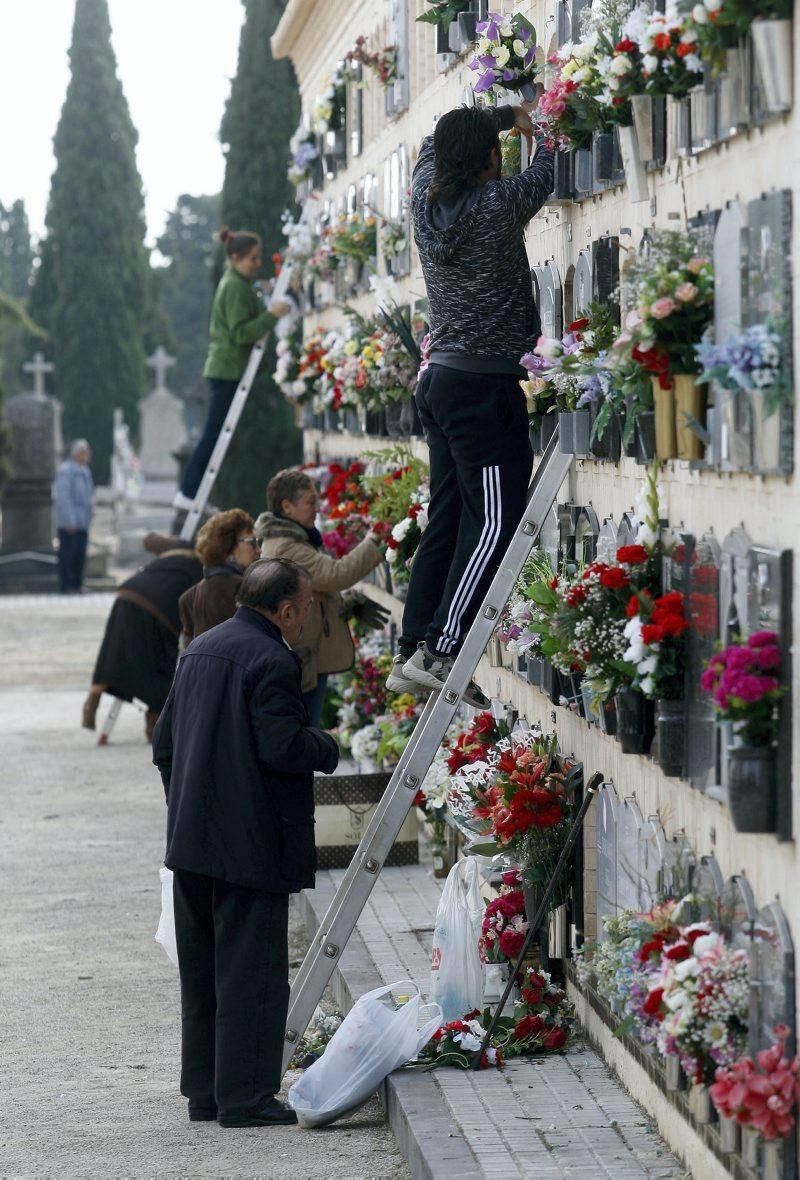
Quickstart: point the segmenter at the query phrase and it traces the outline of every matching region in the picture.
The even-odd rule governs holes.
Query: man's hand
[[[529,151],[531,150],[533,141],[533,131],[532,114],[536,111],[539,99],[544,88],[537,84],[537,100],[530,102],[523,102],[513,107],[515,118],[515,126],[526,139]]]

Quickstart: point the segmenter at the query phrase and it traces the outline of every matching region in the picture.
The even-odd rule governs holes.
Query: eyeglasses
[[[238,540],[237,544],[247,544],[255,549],[259,548],[260,544],[259,540],[255,537],[243,537]]]

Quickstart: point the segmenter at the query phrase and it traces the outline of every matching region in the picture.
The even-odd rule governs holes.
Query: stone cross
[[[165,379],[167,370],[175,364],[175,358],[170,356],[161,345],[159,346],[151,357],[146,360],[147,366],[154,370],[156,382],[155,389],[159,390],[165,388]]]
[[[40,397],[44,396],[46,392],[45,387],[45,378],[46,374],[54,372],[55,367],[52,362],[46,362],[44,356],[40,351],[34,354],[33,361],[24,363],[22,367],[25,372],[29,372],[33,374],[34,385],[33,392],[35,396]]]

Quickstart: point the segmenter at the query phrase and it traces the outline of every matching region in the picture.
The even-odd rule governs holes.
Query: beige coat
[[[352,666],[354,658],[354,645],[346,617],[347,604],[341,592],[351,588],[382,561],[381,552],[371,540],[365,539],[344,557],[337,559],[311,544],[305,529],[295,521],[267,512],[259,516],[255,525],[255,534],[262,542],[261,557],[266,558],[280,558],[292,561],[307,570],[312,579],[313,599],[309,615],[294,649],[301,658],[303,667],[302,690],[306,692],[313,690],[320,675],[344,671]]]

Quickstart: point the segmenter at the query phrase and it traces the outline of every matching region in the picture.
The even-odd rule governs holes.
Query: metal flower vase
[[[742,746],[729,748],[728,789],[730,811],[737,831],[751,833],[775,831],[776,823],[777,783],[777,750],[775,746],[759,747]]]
[[[637,415],[635,425],[635,454],[636,462],[641,465],[650,465],[656,453],[655,411],[644,411]]]
[[[660,461],[677,458],[677,447],[675,401],[675,392],[672,386],[666,389],[662,388],[658,377],[652,377],[652,383],[655,419],[655,450],[656,456]]]
[[[630,100],[640,159],[644,162],[651,162],[654,158],[653,121],[653,99],[646,95],[633,95]]]
[[[741,1141],[740,1126],[734,1117],[725,1117],[720,1115],[719,1120],[719,1129],[721,1150],[728,1155],[740,1152]]]
[[[756,19],[751,26],[751,32],[756,68],[766,110],[771,113],[780,113],[791,109],[793,98],[792,43],[793,39],[792,20]]]
[[[675,700],[659,699],[656,703],[657,761],[666,776],[681,777],[684,771],[685,757],[686,715],[685,700]]]
[[[612,133],[608,132],[596,132],[593,136],[592,144],[593,176],[595,183],[602,183],[611,180],[613,175],[614,141]]]
[[[785,1144],[787,1140],[781,1139],[763,1140],[761,1145],[762,1157],[762,1172],[763,1180],[782,1180],[785,1174],[784,1167]]]
[[[693,1119],[699,1124],[707,1124],[712,1121],[713,1113],[713,1107],[710,1097],[708,1085],[700,1084],[693,1084],[689,1094],[689,1105]]]
[[[673,1092],[683,1090],[685,1086],[686,1079],[677,1053],[668,1053],[665,1058],[666,1078],[666,1089]]]
[[[705,428],[706,388],[697,386],[695,376],[691,374],[677,374],[673,380],[675,407],[675,427],[677,458],[684,460],[698,460],[704,457],[705,444],[694,428],[695,423]]]
[[[652,703],[640,692],[629,687],[624,687],[619,689],[615,695],[617,726],[616,736],[624,754],[645,754],[649,751],[654,732]]]
[[[649,201],[650,197],[647,175],[640,153],[640,149],[635,126],[618,127],[618,140],[628,188],[630,201],[634,203]]]
[[[760,1134],[756,1129],[749,1127],[743,1127],[741,1137],[741,1150],[742,1160],[745,1165],[752,1169],[758,1168],[759,1162],[759,1148],[761,1140]]]
[[[588,456],[590,449],[591,425],[591,412],[587,410],[579,410],[572,412],[559,412],[558,416],[559,432],[559,448],[562,453],[572,454],[578,457]]]

